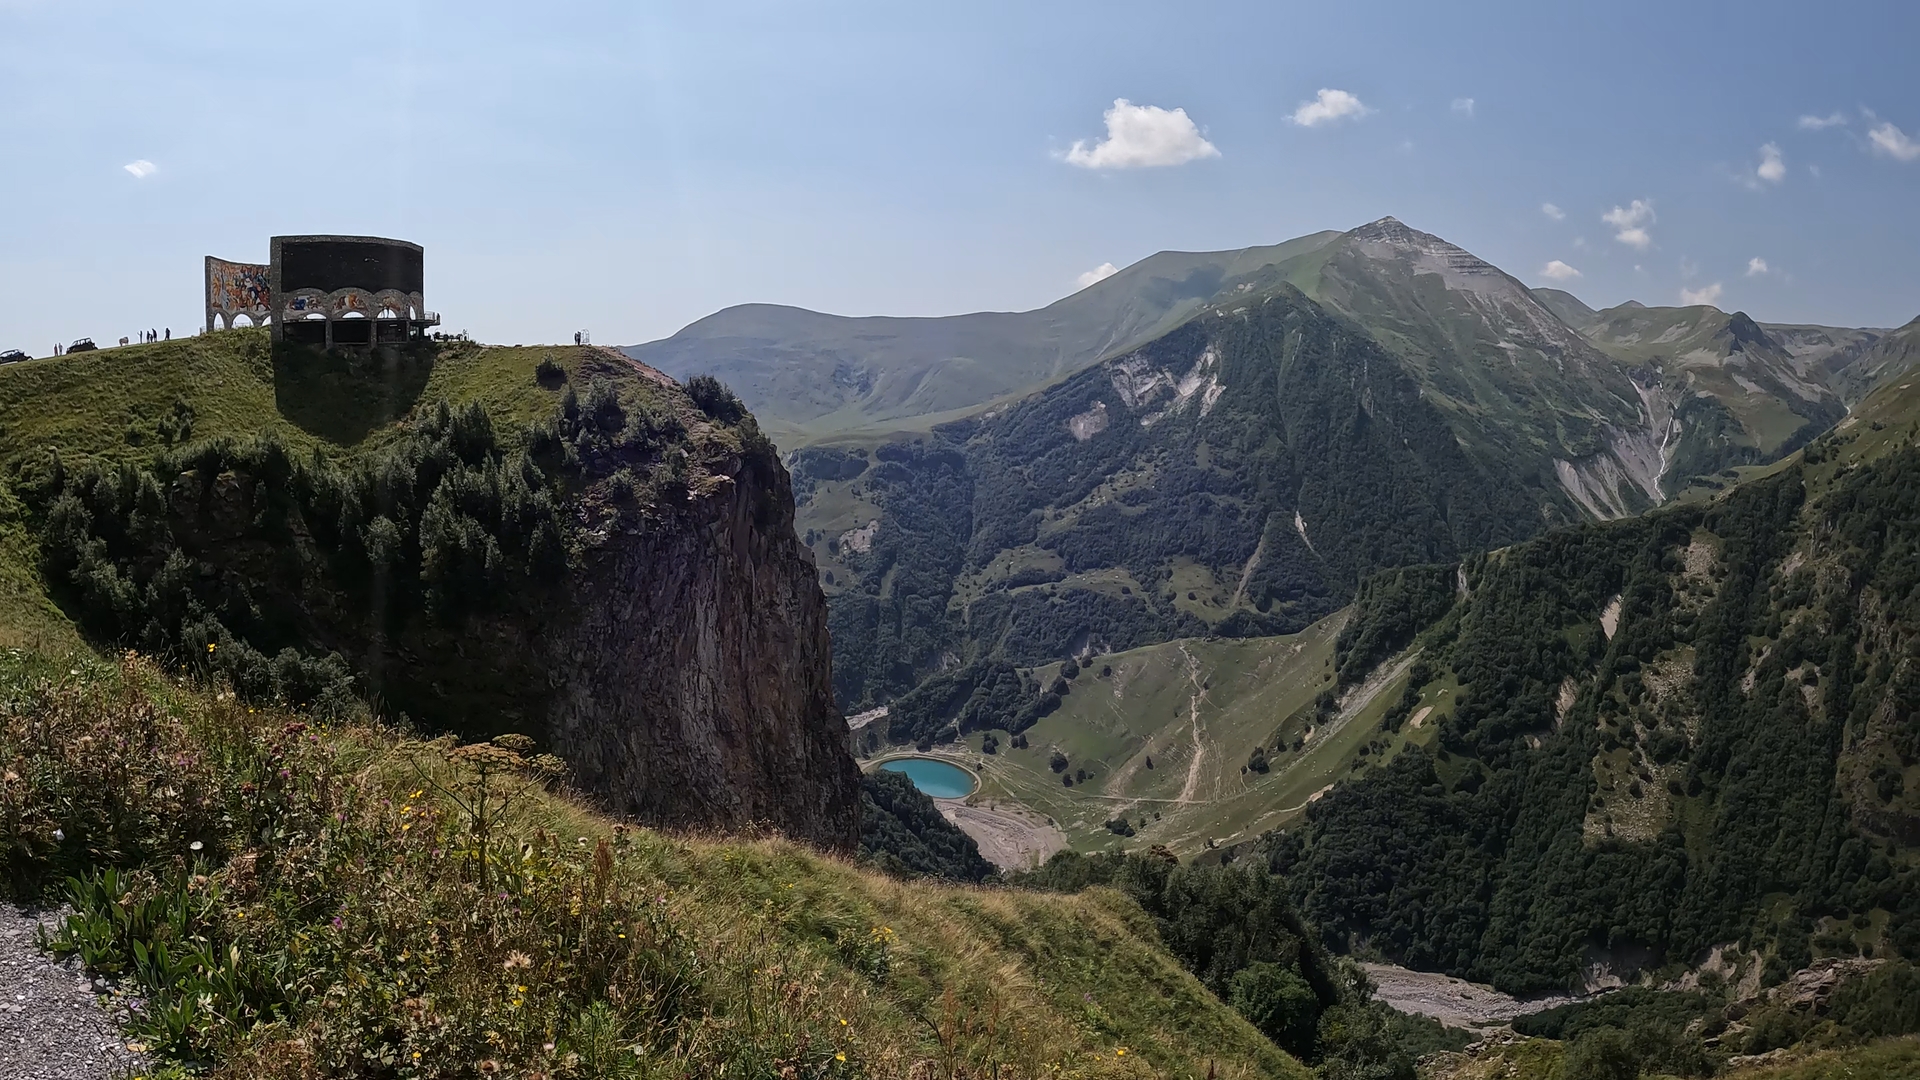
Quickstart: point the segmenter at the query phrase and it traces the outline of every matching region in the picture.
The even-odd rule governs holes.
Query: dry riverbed
[[[1435,973],[1420,972],[1389,964],[1363,963],[1362,967],[1376,986],[1376,998],[1403,1012],[1431,1017],[1451,1027],[1473,1029],[1505,1024],[1518,1017],[1568,1003],[1576,999],[1566,996],[1521,1000],[1486,986]]]

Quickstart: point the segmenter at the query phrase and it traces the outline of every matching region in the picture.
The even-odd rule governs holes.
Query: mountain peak
[[[1733,349],[1741,349],[1748,344],[1778,349],[1778,345],[1743,311],[1736,311],[1728,318],[1726,333],[1731,337]]]
[[[1425,244],[1435,242],[1445,244],[1439,238],[1412,229],[1391,215],[1352,229],[1347,235],[1354,240],[1365,242],[1388,243],[1403,245]]]

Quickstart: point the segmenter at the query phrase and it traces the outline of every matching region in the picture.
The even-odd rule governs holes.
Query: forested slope
[[[1464,595],[1418,588],[1433,619],[1421,635],[1420,682],[1458,681],[1436,753],[1411,750],[1360,781],[1339,786],[1309,811],[1306,825],[1268,842],[1273,865],[1289,874],[1307,916],[1335,940],[1523,993],[1577,985],[1610,974],[1707,962],[1776,979],[1821,955],[1920,955],[1920,450],[1914,446],[1920,397],[1891,387],[1788,467],[1704,505],[1677,507],[1631,521],[1573,529],[1463,562]],[[1404,635],[1403,614],[1423,605],[1363,605],[1343,648]]]

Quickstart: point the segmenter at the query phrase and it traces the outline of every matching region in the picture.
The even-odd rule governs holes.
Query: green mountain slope
[[[1835,356],[1829,364],[1830,378],[1841,394],[1851,401],[1857,400],[1876,388],[1906,377],[1920,364],[1920,317],[1907,324],[1857,348]]]
[[[1443,611],[1420,636],[1412,696],[1440,686],[1458,688],[1434,749],[1403,752],[1388,766],[1333,790],[1270,846],[1311,916],[1338,941],[1361,942],[1406,962],[1532,992],[1718,960],[1732,981],[1746,972],[1774,979],[1820,956],[1920,955],[1920,581],[1920,392],[1896,383],[1870,395],[1847,421],[1783,467],[1705,504],[1668,508],[1631,521],[1571,530],[1463,562],[1466,596],[1441,588],[1427,611]],[[1358,643],[1369,620],[1403,619],[1404,603],[1357,613]]]
[[[845,317],[774,305],[752,304],[729,308],[692,324],[669,338],[625,349],[629,355],[681,379],[696,373],[712,373],[738,392],[768,432],[789,447],[842,433],[910,429],[1041,385],[1166,332],[1241,278],[1315,250],[1339,234],[1325,231],[1275,245],[1220,252],[1160,252],[1042,309],[1016,313],[986,312],[938,318]]]
[[[1352,232],[1312,256],[1321,263],[1310,295],[1361,324],[1412,368],[1427,394],[1469,446],[1521,459],[1548,460],[1566,493],[1591,517],[1621,517],[1665,502],[1695,476],[1774,457],[1830,425],[1844,409],[1819,377],[1796,369],[1793,357],[1744,316],[1726,316],[1712,309],[1653,309],[1634,304],[1596,313],[1565,292],[1528,289],[1512,277],[1456,246],[1387,218]]]
[[[824,569],[835,641],[836,687],[848,713],[900,695],[937,670],[993,683],[982,664],[1038,665],[1073,652],[1121,650],[1204,632],[1238,636],[1298,632],[1346,603],[1359,579],[1381,567],[1430,562],[1527,537],[1549,524],[1580,519],[1546,461],[1470,451],[1395,356],[1283,283],[1233,308],[1207,312],[1141,349],[1086,370],[1037,395],[866,454],[829,448],[803,450],[793,458],[802,525]],[[944,726],[906,709],[890,720],[894,738],[921,739]],[[844,532],[825,531],[816,521],[853,522]]]
[[[1577,328],[1583,325],[1595,315],[1596,311],[1573,294],[1563,290],[1541,287],[1536,287],[1530,290],[1536,299],[1568,325]]]
[[[1798,353],[1742,312],[1729,314],[1708,306],[1668,308],[1636,306],[1599,311],[1579,329],[1598,347],[1641,371],[1673,402],[1681,435],[1673,451],[1675,480],[1683,480],[1728,466],[1768,461],[1822,432],[1845,413],[1841,397],[1828,387],[1819,354],[1812,347],[1814,327],[1786,335],[1797,344]]]

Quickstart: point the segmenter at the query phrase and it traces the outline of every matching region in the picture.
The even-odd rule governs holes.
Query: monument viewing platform
[[[423,248],[407,241],[369,236],[306,235],[271,237],[268,264],[237,263],[210,256],[206,257],[206,330],[231,329],[237,318],[251,325],[271,324],[273,339],[330,348],[396,345],[426,335],[441,319],[424,308]]]

